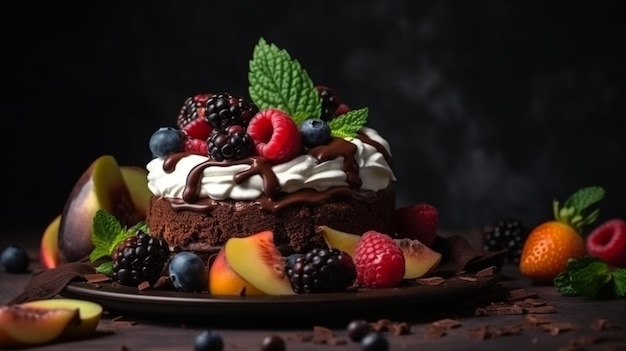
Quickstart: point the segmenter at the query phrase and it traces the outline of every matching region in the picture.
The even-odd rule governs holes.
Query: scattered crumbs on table
[[[595,331],[616,330],[620,330],[621,326],[619,325],[610,323],[607,319],[598,318],[591,322],[590,329]]]
[[[578,326],[572,323],[568,322],[554,322],[552,323],[548,323],[540,325],[540,328],[547,332],[548,332],[552,335],[558,335],[564,332],[579,330]]]
[[[532,314],[530,314],[526,316],[525,320],[525,324],[530,327],[537,327],[541,325],[551,323],[552,321],[548,318],[544,316],[540,315]]]
[[[487,325],[483,325],[477,328],[469,329],[468,333],[470,337],[475,339],[484,340],[498,337],[516,335],[521,334],[523,330],[523,323],[515,323],[517,324],[508,325],[500,327],[492,327]]]
[[[381,319],[377,321],[370,323],[370,326],[373,331],[380,332],[389,332],[393,335],[396,336],[409,334],[411,329],[411,325],[409,323],[403,322],[392,321],[388,319]]]
[[[443,319],[432,322],[432,326],[438,327],[442,327],[448,329],[459,328],[457,327],[463,326],[461,322],[457,320],[446,318],[447,319]]]

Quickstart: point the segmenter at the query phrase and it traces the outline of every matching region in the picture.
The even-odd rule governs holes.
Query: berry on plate
[[[394,239],[387,235],[376,231],[368,231],[362,235],[355,249],[354,256],[354,263],[356,267],[357,275],[357,283],[360,287],[369,288],[390,288],[398,286],[402,282],[405,272],[405,258],[403,252]]]
[[[206,140],[212,130],[212,126],[207,122],[205,117],[207,100],[213,95],[210,93],[205,93],[201,94],[197,94],[186,99],[181,109],[176,122],[179,129],[189,138],[204,140]]]
[[[586,245],[588,253],[592,256],[598,257],[610,265],[617,267],[626,267],[626,221],[620,218],[614,218],[603,223],[593,230],[586,239]]]
[[[561,208],[557,200],[553,201],[554,219],[546,221],[538,225],[531,230],[524,244],[519,265],[520,273],[539,284],[552,284],[555,277],[567,268],[568,259],[579,258],[586,255],[585,243],[581,234],[583,227],[595,221],[599,213],[597,209],[589,214],[585,211],[604,197],[604,190],[600,187],[593,186],[580,189],[569,197]]]
[[[22,273],[27,271],[30,262],[29,257],[25,249],[19,246],[15,245],[8,245],[2,252],[0,256],[0,263],[6,272],[11,273]]]
[[[394,213],[395,229],[400,238],[417,239],[428,247],[432,246],[437,235],[438,223],[438,212],[436,207],[428,203],[421,203],[397,208]]]

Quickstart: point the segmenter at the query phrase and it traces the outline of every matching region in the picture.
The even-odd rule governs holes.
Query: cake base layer
[[[368,201],[358,200],[352,197],[336,198],[315,205],[303,204],[295,204],[275,213],[264,210],[259,204],[253,201],[216,201],[210,206],[192,209],[178,206],[171,199],[153,196],[149,205],[146,221],[152,235],[163,237],[175,250],[190,250],[206,254],[217,252],[230,237],[244,237],[265,230],[273,230],[275,243],[283,255],[299,252],[305,252],[317,246],[325,245],[323,238],[316,230],[322,224],[337,230],[360,235],[369,230],[374,230],[393,235],[393,213],[395,209],[395,195],[393,189],[389,188],[367,194]]]

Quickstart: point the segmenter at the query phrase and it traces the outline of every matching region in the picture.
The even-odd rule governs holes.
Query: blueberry
[[[194,346],[195,351],[223,351],[223,340],[220,334],[213,330],[205,330],[198,334],[195,339]]]
[[[331,130],[327,122],[321,119],[316,118],[312,118],[304,121],[300,124],[299,128],[301,135],[301,141],[304,146],[308,148],[311,148],[316,146],[328,144],[331,139]]]
[[[285,351],[286,349],[286,345],[284,340],[280,337],[276,335],[271,335],[265,337],[262,342],[261,349],[263,351]]]
[[[149,147],[154,157],[164,157],[170,154],[182,151],[183,147],[183,135],[179,130],[169,127],[161,127],[151,135],[149,142]]]
[[[169,277],[174,287],[179,290],[187,292],[201,292],[207,290],[208,286],[208,273],[206,264],[199,256],[191,252],[183,251],[174,255],[169,265]]]
[[[366,320],[360,319],[355,319],[350,322],[347,327],[347,333],[350,339],[355,342],[360,342],[371,330],[370,324]]]
[[[295,253],[287,256],[286,261],[286,266],[289,267],[293,267],[296,262],[296,260],[300,257],[304,256],[304,254],[299,253]]]
[[[361,346],[364,351],[386,351],[389,349],[389,345],[388,341],[382,334],[375,332],[369,332],[361,341]]]
[[[29,258],[27,253],[24,249],[19,246],[15,245],[9,245],[3,250],[0,258],[0,262],[5,271],[9,273],[22,273],[27,271],[29,264]]]

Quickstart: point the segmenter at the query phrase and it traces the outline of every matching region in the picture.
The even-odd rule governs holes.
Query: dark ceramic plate
[[[127,314],[152,315],[192,318],[197,317],[205,318],[238,317],[270,317],[286,318],[300,316],[352,314],[365,309],[371,310],[388,311],[395,309],[415,311],[416,307],[423,308],[438,302],[465,300],[472,295],[493,285],[501,279],[500,275],[479,278],[474,281],[460,277],[447,278],[440,285],[405,285],[397,288],[364,290],[333,293],[302,294],[289,296],[221,296],[160,290],[149,290],[139,291],[135,288],[126,287],[107,283],[70,283],[60,294],[66,297],[83,299],[99,303],[108,310],[117,311]]]

